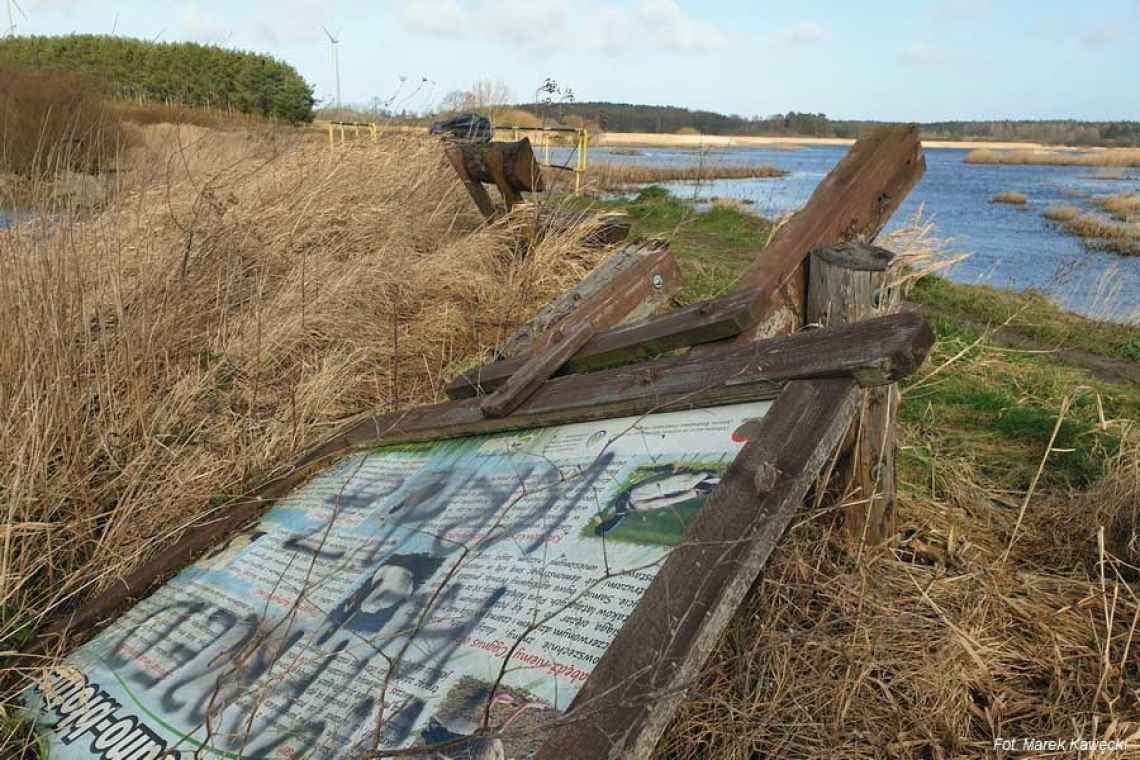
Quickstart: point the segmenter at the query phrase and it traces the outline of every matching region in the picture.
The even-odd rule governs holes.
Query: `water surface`
[[[1095,179],[1095,170],[1086,167],[974,165],[962,163],[967,150],[952,148],[926,149],[927,172],[892,219],[887,231],[905,223],[921,205],[926,220],[934,222],[938,236],[952,239],[952,249],[973,254],[946,274],[951,280],[971,284],[984,284],[1017,291],[1038,289],[1064,308],[1092,317],[1140,324],[1140,257],[1125,257],[1088,249],[1081,240],[1059,230],[1040,215],[1049,205],[1085,205],[1088,196],[1140,190],[1140,171],[1132,169],[1120,180]],[[773,165],[790,172],[782,178],[665,183],[677,196],[695,198],[725,197],[751,201],[756,212],[775,217],[801,207],[821,180],[847,151],[847,146],[811,146],[796,150],[751,147],[723,149],[701,153],[690,150],[643,148],[638,156],[615,154],[604,148],[591,149],[590,163],[606,161],[662,166],[692,166],[701,162],[731,165]],[[991,197],[1002,191],[1024,192],[1030,200],[1025,206],[990,203]],[[552,151],[552,162],[566,161],[567,150]]]

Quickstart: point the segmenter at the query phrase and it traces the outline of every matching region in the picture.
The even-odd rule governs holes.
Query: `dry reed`
[[[991,203],[1001,203],[1017,205],[1023,205],[1027,203],[1028,199],[1025,193],[1008,191],[996,194],[991,200]]]
[[[638,185],[672,181],[706,181],[716,179],[771,178],[786,176],[788,172],[772,166],[741,166],[719,165],[715,163],[672,167],[660,166],[646,166],[616,163],[598,163],[590,166],[585,176],[586,186],[599,190],[616,190]]]
[[[965,163],[978,164],[1042,165],[1097,166],[1124,167],[1140,167],[1140,149],[1111,148],[1086,151],[1076,151],[1035,149],[997,150],[983,148],[970,151],[964,158]]]
[[[47,213],[0,234],[0,495],[6,517],[0,560],[0,651],[19,645],[28,632],[163,549],[185,526],[222,497],[244,491],[353,415],[434,400],[455,364],[485,358],[503,335],[581,278],[603,254],[580,243],[593,221],[539,241],[522,254],[519,227],[532,210],[525,208],[493,226],[485,226],[434,143],[402,137],[338,147],[284,133],[219,133],[191,126],[143,129],[144,144],[131,152],[106,208],[90,219],[50,196],[50,185],[40,187]]]
[[[1080,495],[1038,488],[1026,496],[1020,529],[1018,503],[986,480],[974,462],[957,457],[937,458],[939,437],[916,423],[901,426],[902,448],[931,449],[931,482],[912,484],[901,491],[897,509],[899,532],[882,546],[866,547],[859,557],[848,551],[831,506],[805,515],[778,547],[765,572],[684,701],[660,748],[663,756],[680,759],[823,758],[1004,758],[994,739],[1016,738],[1116,740],[1140,748],[1140,653],[1140,595],[1128,582],[1140,556],[1140,439],[1132,421],[1105,421],[1123,440],[1103,479]],[[939,243],[919,226],[890,242],[921,261],[944,260]],[[912,387],[931,383],[938,369],[963,360],[961,352],[938,345]],[[1001,360],[988,354],[985,335],[972,349],[983,364]],[[1040,453],[1046,469],[1053,453],[1051,444]],[[1058,409],[1058,426],[1067,411]]]
[[[1108,196],[1095,197],[1091,201],[1098,207],[1111,214],[1120,221],[1132,221],[1140,217],[1140,193],[1129,192]]]

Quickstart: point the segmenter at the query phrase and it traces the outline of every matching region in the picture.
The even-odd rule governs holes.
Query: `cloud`
[[[795,45],[810,45],[827,42],[833,37],[830,28],[813,21],[802,21],[787,28],[779,34],[780,39],[788,44]]]
[[[1113,44],[1117,42],[1123,37],[1119,26],[1111,24],[1103,24],[1099,26],[1086,29],[1080,36],[1081,43],[1087,47],[1098,48]]]
[[[406,30],[416,33],[442,37],[458,37],[464,35],[468,29],[470,21],[468,15],[456,0],[407,0],[402,6],[400,13],[401,22]]]
[[[187,38],[199,42],[221,44],[228,38],[231,32],[211,15],[202,11],[196,3],[184,6],[179,19],[180,28]]]
[[[948,63],[950,59],[949,55],[944,51],[930,46],[924,43],[915,43],[899,53],[897,59],[900,64],[911,66],[936,66]]]
[[[263,20],[256,26],[256,33],[263,40],[272,45],[294,42],[312,42],[325,39],[322,26],[330,26],[330,21],[327,15],[327,5],[317,0],[275,0],[272,12],[263,13]]]
[[[652,45],[679,52],[707,52],[724,46],[727,41],[722,32],[711,24],[686,16],[674,0],[641,0],[633,9],[633,18],[642,33],[647,35]]]
[[[674,0],[638,0],[622,6],[593,4],[576,5],[572,14],[565,3],[537,3],[532,0],[405,0],[399,13],[401,24],[408,32],[450,39],[478,38],[495,40],[529,50],[589,49],[616,54],[635,48],[654,48],[689,54],[706,52],[728,44],[725,35],[713,25],[687,15]]]

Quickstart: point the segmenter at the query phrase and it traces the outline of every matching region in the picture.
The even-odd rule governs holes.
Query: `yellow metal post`
[[[332,123],[328,123],[328,135],[330,147],[330,151],[335,151],[334,128]]]
[[[372,142],[377,142],[377,134],[378,130],[375,122],[369,124],[369,128],[371,136]]]
[[[360,136],[359,135],[359,126],[358,122],[353,124],[354,136],[356,137]]]
[[[343,146],[345,143],[345,130],[343,124],[339,124],[340,141]]]

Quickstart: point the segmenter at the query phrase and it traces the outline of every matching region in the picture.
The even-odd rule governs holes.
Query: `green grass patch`
[[[722,295],[734,285],[739,275],[769,240],[772,224],[759,216],[729,207],[715,206],[707,210],[700,210],[691,202],[674,196],[665,188],[656,185],[645,188],[633,199],[604,202],[606,207],[625,212],[630,217],[632,237],[667,238],[683,272],[684,286],[678,297],[679,302],[686,304]]]
[[[926,277],[915,286],[910,298],[926,307],[937,318],[948,320],[961,327],[969,323],[998,326],[1011,319],[1010,328],[1042,344],[1041,348],[1060,347],[1082,349],[1104,356],[1140,362],[1140,328],[1089,319],[1061,310],[1040,293],[1014,293],[984,286],[960,285],[940,277]]]

